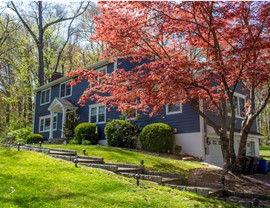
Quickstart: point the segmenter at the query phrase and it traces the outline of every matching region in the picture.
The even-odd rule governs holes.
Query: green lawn
[[[78,154],[83,155],[82,149],[86,149],[87,154],[90,156],[98,156],[104,158],[105,162],[114,163],[118,163],[135,164],[139,165],[141,160],[144,160],[146,169],[150,170],[159,171],[172,172],[177,173],[181,173],[188,176],[188,172],[192,169],[201,168],[206,167],[198,162],[191,162],[187,161],[175,160],[167,158],[159,157],[132,151],[124,150],[120,148],[115,148],[102,146],[88,145],[43,145],[46,147],[68,149],[76,150]]]
[[[270,161],[270,146],[260,146],[260,157],[264,158],[266,160]]]
[[[71,207],[78,208],[99,208],[108,207],[112,208],[121,207],[128,208],[135,207],[140,208],[144,207],[149,208],[160,208],[165,207],[169,208],[190,207],[237,207],[239,206],[229,204],[211,199],[202,197],[195,194],[171,189],[167,187],[159,186],[149,182],[141,181],[140,187],[136,187],[134,179],[127,178],[105,171],[89,168],[82,166],[76,169],[72,163],[65,161],[54,159],[44,154],[28,151],[16,151],[16,149],[4,148],[0,147],[0,155],[1,159],[0,166],[0,208],[13,208],[17,207],[22,208],[67,208]]]

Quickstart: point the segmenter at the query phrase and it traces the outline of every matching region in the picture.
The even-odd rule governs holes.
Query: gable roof
[[[49,83],[39,87],[34,90],[35,93],[39,91],[41,91],[56,85],[67,81],[72,79],[76,77],[77,76],[73,76],[69,77],[65,76],[63,77],[62,77]],[[85,69],[89,70],[94,68],[95,69],[102,67],[110,63],[110,61],[108,60],[104,60],[100,61],[89,66],[84,68]]]
[[[56,97],[50,105],[48,109],[48,111],[51,111],[53,108],[55,113],[56,112],[62,113],[62,108],[71,109],[76,109],[78,108],[74,106],[69,100],[62,98],[60,98]]]

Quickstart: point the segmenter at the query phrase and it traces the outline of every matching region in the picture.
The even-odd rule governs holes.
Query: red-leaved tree
[[[269,101],[270,93],[269,61],[270,39],[270,2],[183,2],[179,3],[173,2],[101,2],[100,7],[102,15],[95,18],[97,23],[96,34],[92,39],[101,41],[106,45],[103,54],[103,59],[126,58],[133,62],[140,62],[144,59],[150,60],[147,63],[143,62],[127,73],[124,69],[117,69],[113,73],[105,75],[81,69],[69,74],[79,76],[73,81],[73,85],[86,78],[91,83],[92,87],[85,90],[80,100],[81,105],[89,99],[106,104],[108,108],[116,107],[121,111],[136,109],[147,113],[151,116],[157,114],[166,104],[173,103],[173,104],[190,102],[197,111],[214,130],[220,139],[225,168],[239,173],[246,151],[246,145],[248,134],[254,121],[266,106]],[[248,98],[243,113],[243,120],[240,134],[241,138],[237,156],[234,150],[234,137],[236,113],[234,95],[238,86],[242,84]],[[261,100],[259,105],[255,106],[255,96],[259,91]],[[213,117],[213,113],[220,118],[218,122]],[[228,120],[228,111],[230,115]]]

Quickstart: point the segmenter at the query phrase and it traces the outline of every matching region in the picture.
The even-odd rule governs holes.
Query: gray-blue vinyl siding
[[[200,118],[197,112],[193,110],[190,104],[184,104],[182,108],[182,113],[166,115],[165,106],[163,110],[156,116],[150,117],[138,111],[139,118],[136,122],[141,128],[148,124],[156,122],[161,122],[165,123],[169,125],[176,130],[177,134],[200,132]],[[65,98],[78,107],[77,114],[79,117],[79,123],[84,122],[89,122],[89,105],[96,103],[90,100],[86,102],[85,106],[80,106],[77,104],[81,95],[88,86],[88,81],[83,81],[72,88],[72,95]],[[51,94],[50,103],[44,105],[40,105],[40,97],[41,93],[39,90],[36,94],[35,112],[34,131],[35,133],[39,133],[39,118],[42,116],[50,115],[48,108],[55,98],[60,96],[60,83],[51,87]],[[62,120],[62,114],[58,112],[57,121],[57,130],[53,131],[53,138],[61,138]],[[118,60],[118,68],[123,68],[128,71],[135,67],[138,63],[131,63],[126,60]],[[120,117],[121,113],[112,108],[110,111],[106,110],[106,122]],[[98,124],[98,129],[100,137],[100,141],[105,139],[104,130],[105,124]],[[242,89],[243,86],[239,85],[236,91],[241,94],[247,95],[247,91]],[[114,63],[107,64],[107,72],[110,73],[114,70]],[[236,118],[236,127],[240,129],[241,125],[241,119]],[[41,132],[46,140],[49,136],[49,132]],[[257,132],[256,122],[255,121],[252,127],[252,131]],[[213,119],[219,124],[219,118],[213,115]]]

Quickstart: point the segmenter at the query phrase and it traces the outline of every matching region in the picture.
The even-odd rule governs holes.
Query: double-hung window
[[[46,116],[40,117],[39,122],[39,132],[45,132],[50,130],[50,115],[48,115]],[[57,128],[57,114],[55,114],[53,120],[53,130],[56,130]]]
[[[40,104],[42,105],[46,104],[50,102],[51,88],[50,88],[48,89],[47,89],[43,91],[41,91]]]
[[[93,104],[95,105],[90,105],[89,108],[89,122],[92,123],[97,123],[97,124],[101,123],[105,123],[106,121],[106,109],[105,105]]]
[[[72,92],[72,86],[69,85],[70,82],[68,81],[69,82],[62,83],[60,86],[60,97],[67,97],[71,96]]]
[[[243,117],[243,114],[245,110],[246,97],[244,95],[237,93],[235,93],[233,97],[234,108],[235,112],[235,116],[238,117]],[[227,105],[228,115],[231,115],[231,110],[230,106],[229,101],[227,101]]]
[[[166,105],[166,115],[181,113],[182,113],[182,104],[170,104]]]
[[[235,115],[241,117],[243,117],[243,114],[245,110],[245,97],[239,94],[240,95],[234,95],[234,103]]]

